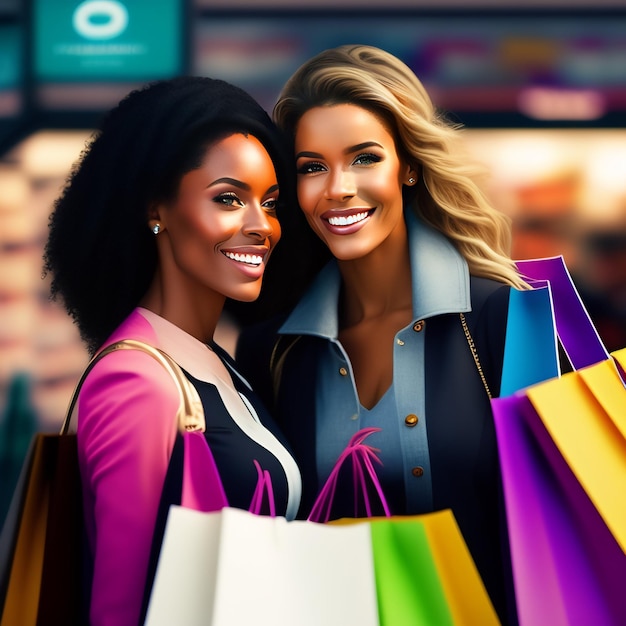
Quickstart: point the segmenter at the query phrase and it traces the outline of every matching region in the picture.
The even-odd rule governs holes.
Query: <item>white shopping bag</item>
[[[288,522],[282,517],[257,516],[243,510],[227,507],[218,512],[204,513],[173,505],[170,510],[146,620],[146,626],[189,626],[193,625],[218,626],[379,626],[370,524],[328,525],[305,521]]]

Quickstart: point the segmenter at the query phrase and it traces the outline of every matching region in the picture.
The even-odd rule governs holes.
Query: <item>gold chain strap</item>
[[[95,355],[89,362],[81,376],[73,392],[61,430],[62,435],[68,433],[72,417],[80,389],[87,376],[99,360],[110,353],[125,349],[140,350],[150,355],[164,367],[172,377],[179,391],[180,403],[176,418],[178,427],[181,432],[190,431],[205,431],[205,418],[202,403],[196,389],[185,376],[180,367],[168,354],[146,343],[131,339],[126,339],[111,344]]]
[[[460,312],[460,317],[462,326],[470,349],[479,374],[482,381],[485,389],[489,398],[492,399],[492,396],[483,371],[474,342],[468,327],[464,314]]]

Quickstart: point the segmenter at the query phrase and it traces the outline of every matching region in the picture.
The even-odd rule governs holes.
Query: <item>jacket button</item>
[[[424,474],[424,470],[423,467],[419,466],[412,468],[411,472],[414,477],[420,477]]]
[[[345,367],[341,367],[339,370],[340,375],[343,376],[347,376],[348,372],[346,368]]]
[[[413,330],[416,332],[420,332],[424,329],[425,325],[425,321],[423,320],[418,320],[413,326]]]
[[[413,427],[417,425],[418,421],[418,416],[414,414],[410,414],[405,417],[405,425],[409,427]]]

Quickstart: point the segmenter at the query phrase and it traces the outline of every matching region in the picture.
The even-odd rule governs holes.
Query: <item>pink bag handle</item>
[[[218,470],[212,453],[203,433],[197,432],[183,433],[184,445],[183,480],[181,506],[203,512],[214,512],[228,506],[228,502]],[[260,515],[265,497],[267,497],[270,517],[275,517],[276,513],[274,493],[270,474],[268,470],[263,470],[255,458],[254,462],[257,472],[258,478],[249,509],[251,513]]]
[[[260,515],[265,495],[267,496],[269,510],[269,514],[272,518],[276,516],[274,493],[270,474],[268,470],[263,470],[255,458],[254,463],[258,476],[257,485],[254,492],[249,510],[252,514]]]
[[[368,518],[372,516],[372,512],[370,500],[367,490],[367,479],[369,478],[377,493],[386,517],[392,516],[373,464],[373,460],[382,465],[377,453],[381,451],[364,443],[365,439],[374,432],[380,432],[380,428],[371,427],[362,429],[352,436],[347,446],[337,460],[330,474],[315,501],[307,520],[315,522],[329,522],[331,511],[335,495],[339,472],[345,462],[351,458],[354,478],[354,498],[355,516],[360,496],[363,500]]]
[[[203,433],[196,431],[183,434],[184,446],[183,477],[181,506],[203,512],[217,511],[228,506],[228,503],[221,479],[214,458]]]

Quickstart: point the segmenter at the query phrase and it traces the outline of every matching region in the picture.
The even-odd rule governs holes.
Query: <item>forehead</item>
[[[267,153],[265,147],[257,137],[245,133],[237,132],[220,139],[208,145],[204,158],[209,159],[217,157],[222,157],[226,154],[231,153],[236,155],[245,153],[246,152]]]
[[[234,133],[223,138],[208,146],[204,159],[204,165],[225,165],[229,166],[238,165],[245,165],[250,161],[255,162],[260,160],[272,162],[266,149],[259,139],[252,135],[240,133]]]
[[[394,143],[394,138],[392,133],[381,117],[367,109],[354,104],[339,104],[335,105],[314,107],[303,114],[296,129],[296,144],[304,140],[309,141],[313,140],[322,145],[329,142],[336,143],[356,141],[356,143],[371,140]]]

